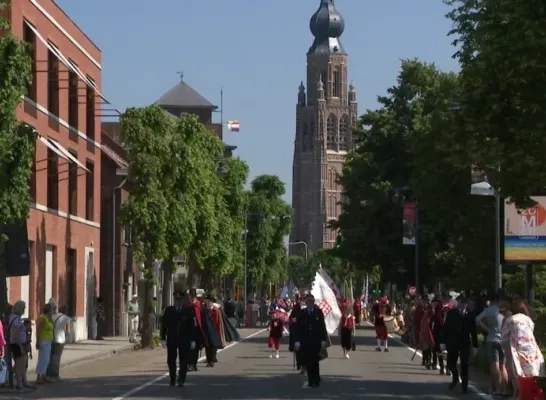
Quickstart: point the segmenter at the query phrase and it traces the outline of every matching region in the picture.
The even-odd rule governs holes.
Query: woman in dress
[[[506,357],[506,365],[512,384],[514,390],[513,399],[544,399],[544,397],[534,397],[541,395],[533,377],[543,376],[544,359],[539,347],[536,342],[534,335],[534,323],[529,316],[529,309],[525,301],[521,299],[513,300],[511,307],[512,315],[504,319],[501,331],[501,337]]]

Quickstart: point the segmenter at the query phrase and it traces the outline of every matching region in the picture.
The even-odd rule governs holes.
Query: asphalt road
[[[400,344],[392,341],[389,353],[376,353],[374,333],[370,326],[357,330],[357,347],[348,360],[343,358],[336,337],[329,351],[329,358],[321,362],[321,373],[324,381],[319,389],[305,388],[305,378],[293,370],[293,357],[287,350],[286,339],[283,345],[280,359],[268,359],[266,332],[259,333],[219,353],[219,362],[214,369],[202,367],[198,372],[189,373],[185,388],[170,387],[166,377],[165,352],[161,350],[141,351],[124,354],[107,359],[73,366],[62,372],[63,381],[41,387],[35,391],[18,394],[21,399],[60,400],[68,399],[121,400],[168,400],[172,399],[207,400],[219,399],[230,400],[244,400],[248,399],[273,400],[304,398],[309,400],[330,399],[396,399],[445,400],[462,398],[467,399],[484,398],[476,394],[461,395],[458,387],[453,393],[448,390],[449,377],[439,376],[439,371],[427,371],[420,364],[420,358],[410,361],[412,353]]]

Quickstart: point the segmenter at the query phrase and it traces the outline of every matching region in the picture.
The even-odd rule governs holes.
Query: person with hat
[[[372,310],[372,314],[374,318],[374,323],[375,327],[377,344],[376,351],[382,351],[382,346],[385,352],[389,352],[388,345],[388,330],[384,319],[392,314],[392,309],[389,304],[387,296],[383,296],[378,303],[374,304]]]
[[[210,293],[206,298],[206,307],[207,311],[215,330],[220,338],[223,336],[222,320],[219,308],[215,304],[217,299]],[[218,348],[211,345],[206,347],[206,351],[207,367],[214,367],[215,362],[218,362],[217,357],[217,352]]]
[[[462,389],[463,393],[468,393],[469,377],[469,358],[477,353],[478,345],[475,316],[468,308],[468,300],[463,296],[457,297],[457,307],[448,311],[444,324],[442,334],[442,342],[441,347],[442,351],[447,350],[447,368],[451,371],[452,377],[452,381],[449,388],[452,390],[459,384],[459,373],[457,367],[458,360],[460,364],[460,376],[462,383]]]
[[[324,315],[320,308],[315,303],[315,299],[312,294],[308,294],[305,299],[306,309],[301,312],[297,322],[296,333],[296,340],[294,346],[294,350],[302,352],[308,378],[308,387],[313,388],[318,388],[321,382],[319,361],[324,357],[328,342],[328,335]]]
[[[177,357],[179,362],[178,386],[183,387],[185,383],[188,368],[193,352],[196,348],[196,344],[199,333],[199,328],[196,322],[193,309],[188,295],[175,289],[174,294],[174,305],[165,308],[161,325],[160,336],[162,347],[167,349],[167,362],[169,370],[170,385],[174,387],[176,380]]]

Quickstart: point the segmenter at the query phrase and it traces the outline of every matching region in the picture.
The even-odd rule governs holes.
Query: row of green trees
[[[172,276],[174,258],[184,258],[188,271],[187,287],[192,286],[197,275],[205,288],[212,289],[219,278],[231,277],[242,286],[247,265],[249,288],[258,290],[270,283],[276,283],[286,275],[286,249],[282,240],[290,230],[290,208],[281,198],[285,191],[284,185],[277,176],[263,175],[253,180],[250,191],[245,190],[249,167],[238,158],[224,157],[225,148],[221,140],[201,124],[195,116],[187,115],[177,118],[155,105],[128,109],[120,118],[122,142],[127,150],[130,197],[122,206],[121,221],[131,229],[132,247],[136,261],[142,263],[142,271],[147,287],[144,296],[144,304],[151,304],[151,290],[154,283],[154,265],[160,259],[167,279]]]
[[[346,197],[339,220],[332,223],[334,228],[339,228],[343,239],[337,254],[361,270],[370,271],[379,265],[386,281],[414,283],[414,246],[402,246],[402,206],[398,194],[418,203],[419,221],[421,283],[440,281],[455,287],[473,289],[493,288],[494,263],[494,200],[469,194],[472,167],[487,171],[490,182],[519,207],[533,204],[529,196],[546,191],[546,171],[543,166],[546,147],[546,102],[543,73],[546,68],[546,55],[540,50],[546,43],[546,9],[535,0],[511,2],[500,0],[445,0],[452,10],[447,16],[453,23],[452,37],[460,67],[460,73],[440,71],[435,65],[414,59],[403,61],[395,84],[378,98],[379,107],[364,114],[355,133],[356,149],[350,153],[340,179]],[[514,277],[508,283],[516,287],[520,281]]]

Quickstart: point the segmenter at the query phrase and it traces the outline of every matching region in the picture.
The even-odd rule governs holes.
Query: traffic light
[[[335,250],[336,249],[340,249],[342,244],[343,239],[342,238],[341,234],[338,234],[336,240]]]

